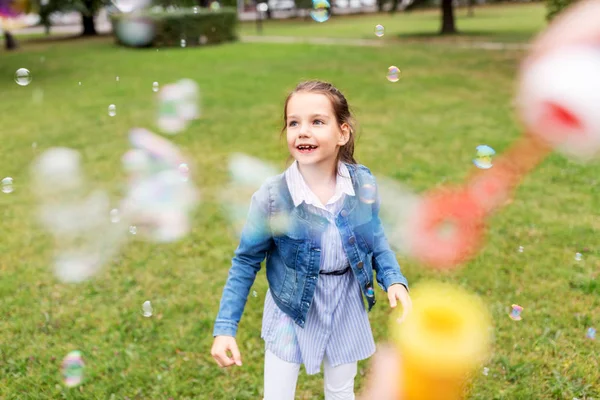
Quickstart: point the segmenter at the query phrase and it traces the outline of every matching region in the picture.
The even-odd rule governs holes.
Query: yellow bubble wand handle
[[[397,321],[398,313],[393,313],[390,330],[393,341],[397,347],[402,359],[401,379],[402,385],[399,391],[402,400],[454,400],[463,398],[464,386],[470,373],[483,362],[488,353],[490,343],[489,336],[490,318],[480,298],[454,286],[440,283],[427,283],[416,287],[412,292],[413,310],[407,319],[400,325]]]

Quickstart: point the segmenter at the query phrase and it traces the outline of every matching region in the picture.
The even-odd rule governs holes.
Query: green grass
[[[254,288],[260,296],[249,298],[237,337],[245,366],[221,371],[210,357],[212,327],[236,242],[219,207],[216,194],[227,180],[226,157],[233,152],[244,152],[283,167],[287,155],[279,137],[282,103],[287,92],[301,79],[316,78],[332,81],[346,94],[361,125],[356,157],[380,176],[392,177],[420,192],[445,182],[459,182],[470,171],[476,145],[488,144],[501,154],[520,134],[511,106],[516,69],[523,53],[468,50],[451,46],[393,45],[383,48],[237,43],[205,48],[130,50],[115,47],[111,39],[27,44],[17,53],[3,53],[0,68],[1,150],[0,177],[13,176],[15,192],[0,195],[0,338],[0,399],[228,399],[259,399],[262,388],[263,348],[260,331],[263,298],[268,285],[262,269]],[[597,279],[600,257],[597,212],[599,208],[597,164],[578,165],[554,153],[520,185],[514,202],[491,219],[487,243],[476,259],[453,273],[437,274],[400,255],[401,266],[412,285],[429,278],[455,282],[481,295],[493,316],[495,339],[487,377],[477,373],[470,389],[471,399],[563,399],[599,397],[598,342],[584,338],[588,326],[600,327],[600,286]],[[195,213],[192,233],[179,243],[163,245],[131,241],[118,258],[91,281],[76,285],[61,284],[52,276],[52,239],[37,225],[28,167],[37,154],[55,145],[78,149],[91,184],[111,191],[114,201],[125,178],[119,159],[128,148],[127,131],[136,125],[154,129],[155,103],[151,88],[154,81],[164,84],[186,77],[196,80],[202,88],[203,118],[171,140],[191,155],[196,184],[202,189],[203,202]],[[87,379],[81,388],[68,390],[61,385],[60,360],[74,348],[84,352]],[[376,291],[380,301],[369,316],[377,342],[385,340],[388,312],[382,291]],[[300,375],[297,399],[322,399],[322,376]],[[15,70],[28,67],[34,80],[23,88],[12,82]],[[394,85],[384,78],[390,63],[403,69],[403,79]],[[513,302],[524,307],[522,322],[513,322],[507,315]],[[141,304],[151,299],[156,315],[148,319],[141,316]],[[336,36],[337,25],[318,24],[319,36]],[[362,387],[369,362],[360,362],[357,387]],[[352,20],[370,28],[376,19],[369,16]],[[109,118],[106,107],[117,104],[117,117]],[[31,100],[36,91],[43,91],[42,103]],[[583,261],[573,261],[576,251],[583,252]]]
[[[301,19],[268,21],[264,23],[263,35],[279,36],[358,38],[391,41],[398,41],[402,43],[419,40],[441,40],[437,35],[441,25],[441,15],[438,9],[405,13],[397,13],[393,16],[387,13],[346,16],[334,16],[328,21],[322,24],[308,23]],[[520,42],[529,40],[534,34],[546,26],[545,16],[546,8],[542,2],[533,4],[501,6],[484,6],[475,8],[474,17],[468,17],[466,8],[456,8],[456,26],[462,35],[444,38],[445,41],[469,40],[507,42]],[[241,24],[241,34],[256,35],[256,25],[253,21]],[[385,27],[385,35],[380,39],[375,36],[375,27],[378,23]]]

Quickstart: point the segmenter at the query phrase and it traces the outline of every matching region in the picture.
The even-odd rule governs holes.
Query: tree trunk
[[[474,10],[475,0],[467,0],[468,2],[468,17],[473,17],[474,15]]]
[[[441,4],[442,12],[442,23],[441,34],[453,34],[457,33],[455,25],[454,11],[453,4],[453,0],[442,0]]]
[[[377,0],[378,12],[382,12],[384,7],[385,1],[386,0]]]
[[[13,50],[18,48],[17,42],[16,41],[11,33],[7,31],[4,31],[5,45],[5,49],[8,50]]]
[[[95,28],[94,16],[92,15],[87,15],[82,13],[82,19],[83,29],[82,36],[93,36],[97,35],[97,32]]]

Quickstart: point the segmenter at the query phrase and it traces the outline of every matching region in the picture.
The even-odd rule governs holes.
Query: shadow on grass
[[[482,40],[493,42],[526,42],[532,39],[533,35],[531,33],[519,32],[500,32],[478,31],[459,31],[454,34],[440,34],[439,31],[432,31],[430,32],[422,32],[402,34],[398,34],[394,39],[399,39],[404,41],[425,42],[461,42],[484,41]]]

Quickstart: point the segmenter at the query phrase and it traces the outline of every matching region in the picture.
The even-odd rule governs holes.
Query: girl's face
[[[337,156],[340,147],[348,142],[350,130],[348,123],[344,123],[340,126],[337,121],[329,98],[324,94],[305,92],[299,92],[292,95],[287,105],[286,126],[287,143],[290,154],[302,165],[323,165],[329,161],[334,162]]]

